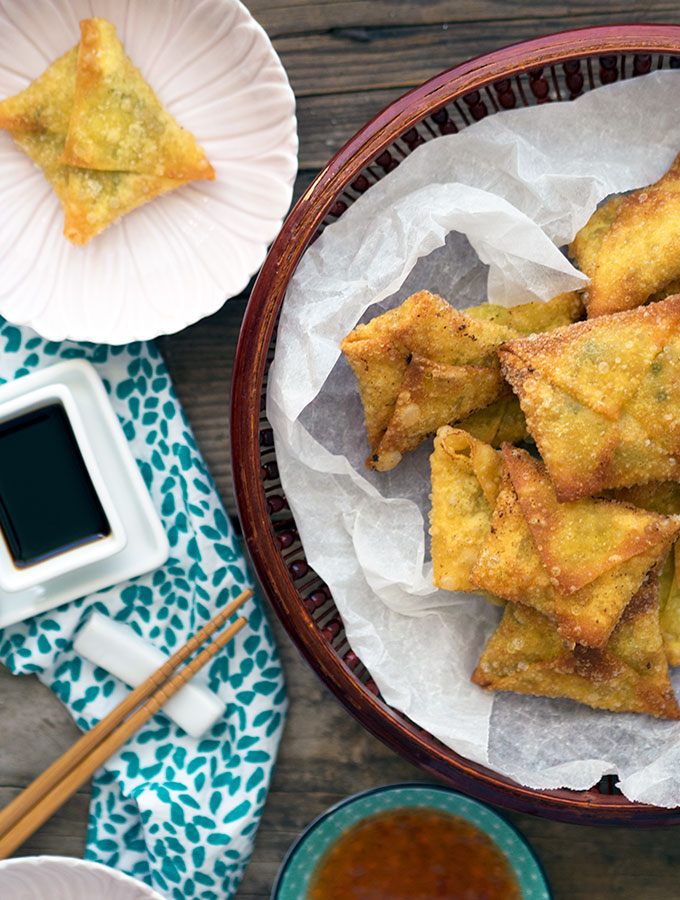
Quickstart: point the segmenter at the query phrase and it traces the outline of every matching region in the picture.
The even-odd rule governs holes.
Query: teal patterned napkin
[[[14,674],[34,673],[57,694],[82,729],[89,729],[126,695],[128,689],[101,669],[74,654],[72,639],[93,608],[124,623],[165,652],[172,652],[250,583],[240,548],[175,396],[163,360],[153,344],[119,346],[47,342],[28,329],[0,322],[0,382],[17,378],[62,359],[84,357],[96,365],[161,518],[171,546],[169,562],[157,570],[0,631],[0,658]],[[249,623],[208,666],[209,685],[227,704],[226,716],[200,739],[191,738],[160,713],[96,774],[93,785],[86,857],[117,868],[144,881],[171,900],[225,900],[236,890],[249,856],[265,798],[285,716],[286,696],[277,653],[259,599],[253,598],[243,609]]]

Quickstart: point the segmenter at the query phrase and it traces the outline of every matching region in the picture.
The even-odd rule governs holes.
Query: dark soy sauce
[[[17,567],[27,567],[53,555],[108,535],[110,526],[89,475],[65,410],[61,403],[55,402],[0,423],[0,524],[12,557]]]

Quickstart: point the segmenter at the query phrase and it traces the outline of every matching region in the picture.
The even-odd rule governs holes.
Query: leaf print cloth
[[[128,688],[103,670],[74,654],[72,639],[93,608],[124,623],[169,654],[251,583],[240,548],[174,393],[163,360],[153,343],[121,346],[47,342],[28,329],[0,322],[0,383],[16,378],[65,358],[84,357],[93,363],[101,376],[164,525],[172,549],[167,563],[153,572],[70,603],[0,631],[0,658],[14,674],[34,673],[57,694],[82,729],[89,729],[127,694]],[[235,892],[249,856],[265,798],[285,716],[286,695],[278,657],[260,601],[255,597],[242,609],[249,623],[207,667],[208,684],[227,704],[226,715],[198,740],[190,737],[159,713],[97,772],[93,783],[86,857],[117,868],[144,881],[170,900],[225,900]]]

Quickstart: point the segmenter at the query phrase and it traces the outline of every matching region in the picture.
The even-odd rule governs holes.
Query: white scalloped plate
[[[37,856],[0,861],[0,896],[5,900],[75,900],[144,900],[163,900],[160,894],[130,876],[98,863],[69,857],[47,856]]]
[[[297,137],[294,96],[285,72],[267,36],[238,0],[0,0],[0,97],[13,96],[79,40],[79,19],[102,15],[114,23],[127,52],[172,114],[196,136],[216,170],[216,180],[188,184],[126,215],[84,247],[73,246],[62,236],[63,218],[56,196],[38,168],[15,146],[9,134],[0,131],[0,269],[0,314],[15,324],[28,324],[45,338],[83,340],[119,344],[177,331],[218,310],[226,299],[241,292],[261,264],[289,206],[297,167]]]

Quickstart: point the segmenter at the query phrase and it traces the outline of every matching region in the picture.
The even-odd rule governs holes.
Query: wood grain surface
[[[297,199],[318,171],[352,134],[390,101],[434,74],[470,57],[516,41],[563,29],[603,23],[639,21],[680,23],[680,6],[674,3],[633,0],[629,3],[544,0],[541,4],[495,0],[245,0],[253,14],[268,32],[287,70],[298,101],[300,169],[294,193]],[[290,698],[290,714],[253,856],[237,896],[238,900],[265,900],[287,848],[302,828],[327,806],[359,790],[396,781],[429,780],[362,729],[328,693],[298,655],[278,622],[272,622],[283,658]],[[665,900],[679,897],[680,834],[675,828],[621,829],[565,825],[530,816],[509,813],[509,818],[533,844],[558,900]],[[181,333],[160,340],[179,395],[228,511],[234,515],[228,444],[228,402],[233,358],[240,322],[247,300],[247,293],[228,302],[220,312]],[[14,677],[0,667],[0,803],[4,804],[76,740],[79,732],[61,703],[33,677]],[[21,853],[82,855],[88,814],[88,791],[82,790],[22,848]]]

